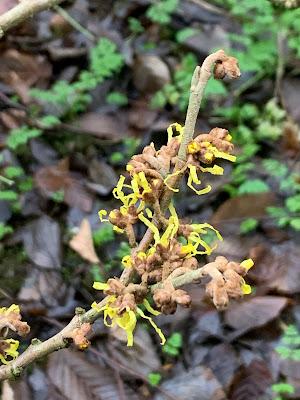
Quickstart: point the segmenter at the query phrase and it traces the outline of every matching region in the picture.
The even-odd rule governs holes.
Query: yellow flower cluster
[[[118,326],[126,332],[127,338],[127,346],[133,346],[133,333],[135,329],[137,321],[137,315],[149,321],[152,326],[160,337],[162,346],[166,340],[161,330],[157,326],[153,320],[150,316],[145,315],[141,308],[136,306],[134,311],[128,307],[123,311],[121,312],[115,304],[117,297],[112,295],[107,297],[106,303],[103,307],[99,307],[98,303],[93,302],[92,307],[98,311],[103,311],[104,315],[104,323],[107,327],[111,327]],[[159,315],[160,313],[152,308],[149,303],[145,298],[143,304],[148,312],[155,316]],[[93,289],[100,290],[105,290],[109,289],[108,283],[94,282]]]
[[[12,360],[10,359],[15,359],[19,354],[18,352],[19,342],[18,340],[10,339],[0,340],[0,361],[4,364],[8,364],[8,362]],[[8,361],[7,357],[11,357]]]
[[[11,359],[15,359],[18,355],[19,354],[18,352],[19,342],[18,340],[10,339],[3,339],[1,340],[0,341],[0,360],[3,364],[7,364]],[[5,307],[0,307],[0,319],[8,317],[11,313],[20,313],[20,309],[18,305],[14,304],[7,308]],[[10,358],[9,360],[6,358]]]

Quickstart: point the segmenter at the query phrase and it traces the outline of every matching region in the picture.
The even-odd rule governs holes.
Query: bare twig
[[[90,40],[93,42],[97,41],[96,40],[96,37],[87,29],[85,28],[77,21],[67,12],[62,8],[59,6],[54,6],[54,9],[58,12],[56,13],[60,14],[72,27],[80,32]]]
[[[83,313],[78,312],[67,326],[54,336],[43,342],[33,343],[18,357],[7,365],[0,367],[0,381],[11,378],[20,374],[24,368],[33,362],[53,352],[68,346],[72,332],[86,322],[91,324],[103,313],[91,308],[89,311]],[[222,62],[228,58],[222,49],[205,58],[201,68],[197,66],[192,79],[190,96],[183,136],[178,155],[179,159],[175,167],[174,172],[181,170],[186,160],[186,151],[188,143],[192,140],[194,133],[197,118],[205,87],[211,75],[212,68],[216,62]],[[212,276],[213,272],[216,268],[212,268],[208,271],[206,266],[196,270],[188,272],[180,276],[174,277],[171,282],[176,287],[192,282],[201,278],[206,275]],[[133,249],[133,252],[142,251],[146,251],[153,239],[152,231],[148,229],[137,247]],[[174,192],[166,188],[160,200],[160,209],[163,214],[168,207]],[[132,277],[132,269],[126,268],[123,272],[120,279],[125,285],[129,283]],[[173,177],[173,182],[170,178],[170,186],[174,188],[177,187],[182,177],[182,173]],[[57,1],[34,1],[27,1],[33,4],[40,3],[46,3],[52,5],[57,4]],[[154,214],[153,222],[156,226],[160,227],[160,219]],[[106,298],[98,304],[99,308],[103,307],[106,303]],[[152,291],[159,287],[159,283],[151,288]],[[0,27],[1,25],[1,16],[0,18]]]
[[[0,17],[0,38],[2,38],[8,30],[16,26],[24,21],[29,18],[42,11],[50,8],[57,5],[63,1],[61,0],[23,0],[16,6],[2,15]]]

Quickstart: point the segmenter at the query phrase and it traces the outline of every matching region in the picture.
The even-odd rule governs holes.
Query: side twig
[[[29,18],[40,12],[50,8],[59,4],[63,1],[61,0],[22,0],[19,4],[0,16],[0,38],[2,38],[8,30],[16,26],[24,21]]]

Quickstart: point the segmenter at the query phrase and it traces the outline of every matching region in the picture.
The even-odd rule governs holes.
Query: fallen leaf
[[[117,176],[113,168],[108,164],[103,161],[100,161],[96,159],[92,159],[88,167],[88,171],[90,176],[94,183],[91,184],[87,183],[87,186],[91,189],[95,190],[99,194],[103,196],[107,196],[117,184],[118,180]]]
[[[2,389],[1,394],[2,394],[1,398],[4,400],[15,400],[14,392],[12,388],[11,387],[10,382],[7,380],[5,380],[2,385]]]
[[[79,129],[84,133],[92,135],[101,139],[105,139],[114,140],[122,138],[128,136],[129,132],[128,133],[127,123],[124,119],[119,116],[106,114],[101,114],[93,112],[89,112],[91,113],[86,113],[81,116],[80,119],[74,121],[74,126],[75,124],[77,130]]]
[[[190,346],[194,346],[196,344],[200,344],[210,338],[219,338],[223,337],[223,332],[220,315],[215,309],[211,311],[205,312],[202,316],[198,318],[196,322],[192,327],[191,333],[189,336],[189,342]]]
[[[284,125],[283,129],[283,135],[282,140],[284,149],[290,154],[290,155],[295,156],[299,153],[300,149],[300,130],[299,125],[296,124],[291,121],[287,121]]]
[[[280,362],[280,371],[282,374],[288,378],[300,380],[300,361],[296,361],[288,359],[281,359]]]
[[[299,97],[300,83],[300,79],[296,78],[287,77],[282,80],[281,99],[283,102],[284,107],[288,113],[299,126],[300,124],[300,114]]]
[[[133,67],[133,79],[135,87],[142,92],[148,93],[153,93],[159,90],[166,84],[170,82],[170,73],[169,69],[167,65],[160,57],[153,55],[142,55],[137,57],[135,63]]]
[[[213,215],[211,224],[222,229],[223,233],[235,233],[239,230],[239,226],[242,221],[247,218],[257,218],[266,215],[266,207],[271,206],[274,202],[274,194],[270,192],[265,193],[247,194],[231,198],[225,201],[217,210]]]
[[[124,346],[124,342],[114,341],[112,351],[113,353],[109,355],[123,366],[135,371],[140,374],[147,376],[150,372],[155,371],[160,369],[161,365],[160,360],[156,352],[156,350],[149,333],[142,327],[138,327],[134,334],[134,346],[130,347]],[[129,377],[133,375],[126,372],[126,368],[120,368],[120,373],[124,376]]]
[[[117,382],[112,371],[98,364],[94,364],[88,361],[82,354],[76,353],[68,349],[64,349],[52,354],[49,358],[47,373],[50,381],[64,397],[67,400],[115,400],[119,399],[119,391]],[[125,398],[134,400],[138,400],[138,396],[124,383]]]
[[[41,85],[48,81],[52,71],[51,67],[46,58],[46,57],[39,55],[32,55],[21,52],[15,49],[8,49],[1,55],[0,80],[13,87],[25,103],[29,101],[28,89],[34,85]]]
[[[209,351],[207,356],[205,359],[205,365],[211,368],[216,377],[223,386],[226,391],[228,390],[232,382],[236,372],[239,367],[240,363],[236,352],[231,344],[223,343],[216,346],[215,346]]]
[[[203,366],[199,366],[185,372],[180,372],[174,376],[174,377],[163,382],[160,387],[174,397],[174,400],[186,400],[184,399],[193,400],[226,400],[226,396],[220,384],[210,369]],[[160,393],[159,393],[154,396],[154,400],[165,400],[166,396]]]
[[[33,398],[29,386],[25,377],[20,377],[16,380],[14,380],[10,381],[10,384],[13,391],[14,396],[13,400],[32,400]],[[4,396],[3,395],[3,400],[6,400]]]
[[[270,288],[275,289],[281,293],[292,294],[300,292],[299,282],[300,280],[300,266],[299,262],[300,256],[300,250],[296,243],[291,240],[275,245],[266,241],[262,248],[262,245],[254,247],[250,253],[250,257],[260,249],[260,253],[255,261],[255,268],[249,271],[249,276],[253,279],[260,285],[264,285]]]
[[[29,309],[33,309],[40,308],[42,313],[48,314],[49,310],[55,308],[55,309],[66,301],[65,297],[67,290],[65,283],[64,283],[60,273],[56,271],[51,271],[39,270],[32,267],[30,272],[26,278],[18,295],[18,301],[26,303]]]
[[[77,207],[84,211],[89,212],[92,210],[93,202],[93,197],[84,187],[82,183],[69,171],[69,163],[68,159],[64,159],[52,166],[41,167],[36,173],[34,178],[37,186],[46,197],[51,198],[54,192],[63,191],[65,203],[73,207]]]
[[[249,366],[242,368],[236,378],[232,388],[231,393],[229,397],[230,400],[242,400],[257,399],[261,399],[260,396],[264,395],[269,388],[272,383],[272,376],[267,365],[264,361],[258,360],[253,360]]]
[[[43,216],[26,226],[22,233],[22,237],[27,255],[35,265],[48,269],[60,269],[61,265],[61,241],[59,224],[47,216]]]
[[[203,30],[196,32],[192,35],[186,39],[185,39],[183,43],[185,47],[194,52],[199,53],[203,55],[207,55],[214,51],[217,48],[229,48],[229,41],[228,37],[227,32],[221,25],[208,25],[205,30],[205,24]]]
[[[30,147],[32,155],[39,163],[46,166],[56,164],[58,161],[58,155],[56,151],[47,143],[44,140],[40,139],[33,139],[31,140],[30,141]]]
[[[288,301],[286,297],[265,296],[251,298],[237,304],[231,304],[225,312],[225,320],[226,324],[235,329],[241,330],[244,333],[248,331],[262,326],[279,316],[282,309],[286,306]]]
[[[96,263],[97,265],[100,261],[95,251],[93,241],[91,228],[88,219],[84,218],[81,223],[78,233],[70,240],[69,244],[71,248],[75,251],[84,259],[88,261],[93,264]]]
[[[137,102],[133,103],[131,108],[129,111],[129,125],[139,130],[145,130],[151,128],[158,114],[157,110],[153,110],[149,109],[149,104],[145,101],[135,101]]]

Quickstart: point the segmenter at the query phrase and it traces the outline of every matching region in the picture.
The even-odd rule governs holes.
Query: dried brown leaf
[[[49,269],[60,269],[61,265],[61,247],[60,228],[57,222],[47,216],[43,216],[27,225],[22,234],[25,249],[28,256],[31,259],[33,263],[41,267]]]
[[[180,372],[172,378],[162,383],[161,388],[174,397],[174,400],[186,400],[184,399],[193,400],[226,400],[226,396],[220,384],[210,369],[202,366],[198,366],[186,372]],[[165,400],[166,398],[165,394],[158,393],[154,398],[154,400]]]
[[[231,394],[229,397],[230,400],[240,400],[259,399],[266,391],[270,386],[272,382],[272,378],[271,373],[267,365],[264,361],[258,360],[253,360],[249,366],[242,368],[242,369],[237,376],[232,388]]]
[[[86,212],[90,212],[92,210],[93,202],[93,198],[89,192],[84,187],[79,180],[75,178],[69,170],[69,164],[68,159],[63,159],[53,166],[48,166],[40,168],[35,175],[35,181],[38,187],[45,196],[51,198],[53,192],[62,191],[64,192],[64,202],[73,207],[77,207]]]
[[[119,399],[119,392],[117,383],[114,377],[113,372],[99,365],[88,362],[84,355],[70,350],[69,348],[52,354],[49,358],[47,373],[51,382],[67,400],[114,400]],[[125,386],[125,395],[129,399],[137,400],[137,397],[129,387]]]
[[[81,223],[78,233],[70,240],[69,244],[71,248],[75,251],[84,259],[92,263],[99,263],[100,261],[95,251],[93,241],[91,228],[88,219],[84,218]]]
[[[77,130],[79,129],[83,132],[97,137],[101,139],[107,139],[112,140],[119,139],[123,137],[128,135],[128,131],[126,122],[122,120],[121,116],[100,114],[91,112],[85,114],[81,116],[79,120],[74,122]]]
[[[231,304],[225,314],[225,323],[233,328],[238,329],[244,332],[260,327],[264,325],[279,316],[282,309],[286,306],[288,301],[286,297],[264,296],[251,298],[237,304]]]

